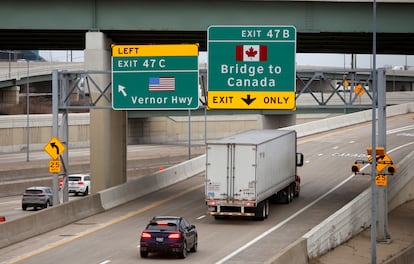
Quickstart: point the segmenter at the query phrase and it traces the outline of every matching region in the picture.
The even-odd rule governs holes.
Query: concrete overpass
[[[294,25],[297,29],[297,53],[361,53],[370,54],[372,50],[373,10],[373,1],[363,0],[349,0],[337,1],[327,0],[241,1],[154,1],[145,3],[129,0],[116,1],[108,0],[76,0],[69,2],[61,1],[49,2],[45,4],[28,0],[2,2],[0,10],[0,50],[66,49],[81,50],[85,49],[85,32],[102,32],[114,43],[122,44],[175,43],[200,43],[200,50],[206,50],[206,30],[209,25]],[[414,0],[377,0],[377,52],[383,54],[414,54],[414,38],[412,34]]]

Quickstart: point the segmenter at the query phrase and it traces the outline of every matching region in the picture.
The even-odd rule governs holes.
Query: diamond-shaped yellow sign
[[[56,137],[53,137],[44,147],[44,149],[51,157],[54,160],[58,159],[60,155],[64,152],[66,148],[65,147]]]

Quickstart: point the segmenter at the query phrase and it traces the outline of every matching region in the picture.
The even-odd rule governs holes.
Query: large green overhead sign
[[[198,108],[198,46],[195,44],[177,44],[173,45],[112,45],[112,106],[114,110],[139,110],[143,109],[152,110],[177,109],[194,109]]]
[[[296,28],[292,26],[209,26],[208,31],[208,108],[214,109],[295,109],[296,71],[295,63],[296,47]]]

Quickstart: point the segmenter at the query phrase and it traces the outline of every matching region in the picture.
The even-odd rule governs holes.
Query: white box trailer
[[[300,186],[300,178],[297,174],[297,166],[303,166],[303,155],[297,152],[297,145],[296,130],[270,129],[266,130],[252,130],[217,140],[207,142],[205,191],[205,198],[208,209],[208,214],[216,217],[227,216],[251,216],[262,220],[268,217],[269,211],[269,202],[281,202],[290,203],[295,196],[299,196]]]

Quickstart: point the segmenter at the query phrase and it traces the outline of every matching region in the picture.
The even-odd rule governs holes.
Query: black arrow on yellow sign
[[[254,100],[255,102],[256,98],[251,98],[251,95],[249,94],[247,94],[247,98],[240,98],[248,105],[250,105]]]
[[[56,144],[55,142],[52,142],[50,143],[51,147],[56,149],[56,154],[59,155],[60,153],[59,152],[59,148]]]

